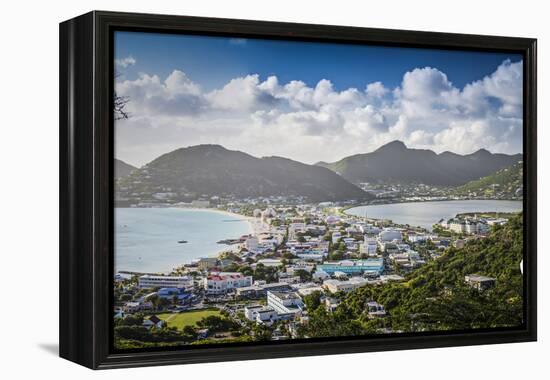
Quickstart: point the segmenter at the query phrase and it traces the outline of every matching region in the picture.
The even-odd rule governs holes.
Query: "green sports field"
[[[195,326],[196,322],[205,317],[214,315],[216,316],[220,315],[220,311],[216,309],[205,309],[203,310],[188,311],[179,313],[166,313],[156,314],[159,318],[166,321],[169,327],[176,327],[181,330],[184,326],[190,325]]]

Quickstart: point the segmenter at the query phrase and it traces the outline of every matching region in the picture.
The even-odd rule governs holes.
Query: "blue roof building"
[[[342,272],[351,275],[358,275],[366,273],[379,275],[383,273],[384,267],[384,262],[383,258],[368,258],[370,259],[358,260],[345,260],[337,262],[329,262],[317,265],[317,270],[325,272],[332,276],[335,272]]]

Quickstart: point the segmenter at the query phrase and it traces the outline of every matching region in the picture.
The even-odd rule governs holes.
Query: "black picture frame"
[[[225,19],[94,11],[60,23],[60,306],[60,356],[93,369],[209,362],[425,348],[535,341],[537,336],[537,266],[536,245],[537,197],[536,158],[536,39],[394,30]],[[113,121],[112,107],[113,81],[113,34],[115,30],[148,31],[160,33],[177,33],[343,43],[486,51],[515,52],[523,55],[524,69],[523,107],[524,199],[524,296],[525,324],[519,328],[480,331],[389,335],[367,337],[277,342],[273,344],[234,345],[127,352],[114,352],[112,342],[113,214]]]

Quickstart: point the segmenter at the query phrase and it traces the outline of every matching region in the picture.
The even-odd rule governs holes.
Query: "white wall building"
[[[366,254],[370,256],[376,256],[377,252],[377,244],[376,240],[365,237],[363,242],[360,246],[360,253],[362,254]]]
[[[177,288],[187,288],[193,286],[193,279],[188,276],[173,276],[151,275],[144,275],[139,277],[138,284],[139,284],[139,288],[144,289],[159,287],[160,288],[166,287]]]
[[[332,293],[336,293],[341,291],[345,292],[349,292],[354,290],[367,284],[368,283],[366,279],[359,277],[354,277],[350,279],[345,281],[335,280],[337,279],[331,279],[323,281],[323,287]]]
[[[235,272],[221,272],[219,273],[214,273],[204,278],[204,288],[208,294],[224,294],[238,288],[252,286],[252,276],[244,276],[243,274]]]
[[[271,307],[279,314],[293,314],[296,316],[300,315],[304,307],[301,297],[295,292],[287,292],[267,291],[267,305]]]
[[[338,242],[338,241],[342,236],[340,232],[334,232],[332,235],[332,243],[335,244]]]
[[[261,324],[271,325],[271,324],[279,319],[278,313],[271,307],[258,305],[259,306],[249,306],[245,307],[244,312],[246,318],[251,321]]]
[[[253,252],[257,250],[258,248],[258,238],[256,237],[251,237],[247,239],[246,239],[244,245],[247,250]]]
[[[378,237],[380,241],[387,242],[396,240],[401,242],[402,238],[402,234],[400,230],[389,228],[385,229],[379,233]]]

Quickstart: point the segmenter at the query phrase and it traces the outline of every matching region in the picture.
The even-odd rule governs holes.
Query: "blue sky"
[[[288,41],[125,32],[117,32],[115,36],[116,91],[130,100],[126,109],[132,117],[116,122],[115,148],[117,157],[138,166],[174,149],[200,144],[217,144],[257,156],[281,156],[307,163],[335,161],[349,155],[369,152],[393,140],[403,141],[408,147],[468,154],[482,148],[494,152],[514,154],[522,151],[522,102],[523,64],[521,56],[501,53],[351,45]]]
[[[516,62],[521,60],[521,55],[504,53],[470,52],[461,51],[335,44],[253,39],[232,39],[224,37],[193,36],[128,32],[115,32],[116,59],[131,56],[136,59],[137,64],[123,71],[128,78],[136,77],[139,72],[152,72],[162,77],[167,76],[173,69],[181,69],[207,90],[219,87],[232,78],[254,73],[263,78],[276,74],[282,83],[298,79],[313,87],[322,78],[329,78],[337,91],[351,87],[364,88],[368,83],[380,81],[390,88],[399,85],[405,72],[418,67],[434,67],[446,73],[452,83],[459,87],[490,74],[506,59]]]

